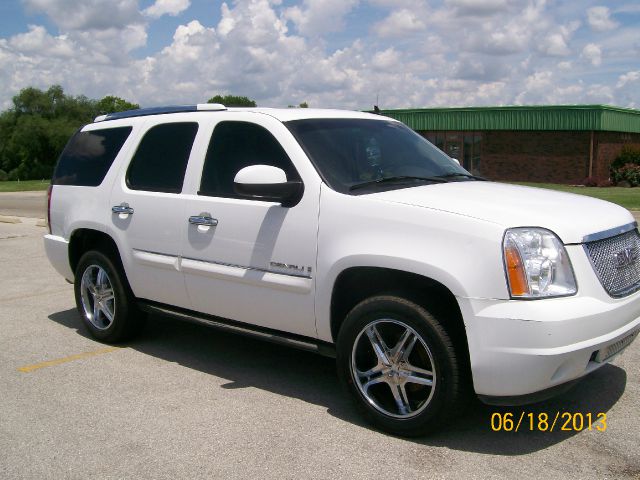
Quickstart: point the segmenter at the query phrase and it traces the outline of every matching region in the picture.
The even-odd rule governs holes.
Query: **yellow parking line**
[[[54,366],[69,362],[112,352],[121,349],[121,347],[108,347],[92,351],[76,354],[61,358],[47,361],[25,366],[18,368],[18,371],[26,373],[43,368]]]

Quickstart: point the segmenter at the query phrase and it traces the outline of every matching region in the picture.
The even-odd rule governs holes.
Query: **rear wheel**
[[[101,341],[113,343],[126,340],[139,331],[144,319],[144,314],[137,309],[125,278],[109,257],[98,251],[89,251],[82,256],[76,269],[74,287],[77,308],[89,333],[95,338]]]
[[[422,307],[403,298],[392,296],[371,297],[357,305],[347,316],[338,336],[337,353],[338,370],[342,381],[364,414],[375,426],[390,433],[407,436],[422,435],[442,424],[455,410],[460,395],[459,364],[450,338],[438,320]]]

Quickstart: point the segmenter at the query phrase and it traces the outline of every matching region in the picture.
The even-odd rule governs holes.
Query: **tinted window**
[[[274,166],[284,170],[288,180],[299,180],[299,176],[281,145],[266,129],[258,125],[246,122],[221,122],[216,127],[212,135],[205,161],[199,194],[204,195],[239,198],[234,192],[233,181],[238,171],[247,166],[260,164]]]
[[[65,148],[58,162],[53,176],[52,183],[58,185],[96,186],[100,185],[118,153],[131,132],[132,127],[120,127],[116,128],[96,130],[76,133],[71,139]]]
[[[189,157],[198,128],[198,123],[171,123],[154,126],[144,135],[132,160],[127,173],[127,184],[130,189],[172,193],[179,193],[182,189],[183,182]]]
[[[357,119],[309,119],[287,122],[286,124],[308,155],[325,181],[336,191],[350,193],[353,186],[391,177],[429,177],[469,174],[465,170],[421,136],[401,123],[389,121]],[[371,188],[397,188],[401,183],[383,183],[371,185]],[[407,186],[415,186],[411,178],[407,178]],[[354,194],[361,193],[364,190],[356,190]]]

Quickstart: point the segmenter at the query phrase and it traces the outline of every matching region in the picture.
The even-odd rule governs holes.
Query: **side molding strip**
[[[171,270],[180,270],[178,257],[152,252],[133,249],[133,255],[134,259],[141,264]]]
[[[266,287],[298,293],[307,293],[311,292],[312,286],[312,278],[276,273],[268,271],[223,264],[207,262],[185,258],[181,259],[181,269],[185,272],[229,281],[233,281],[257,286]]]

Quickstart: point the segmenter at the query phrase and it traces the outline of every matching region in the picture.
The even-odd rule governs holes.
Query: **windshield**
[[[469,173],[457,163],[418,134],[403,124],[393,121],[358,119],[307,119],[287,122],[286,125],[301,145],[326,183],[334,190],[344,193],[355,194],[388,189],[415,186],[421,182],[434,182],[435,177],[460,180],[470,179]]]

